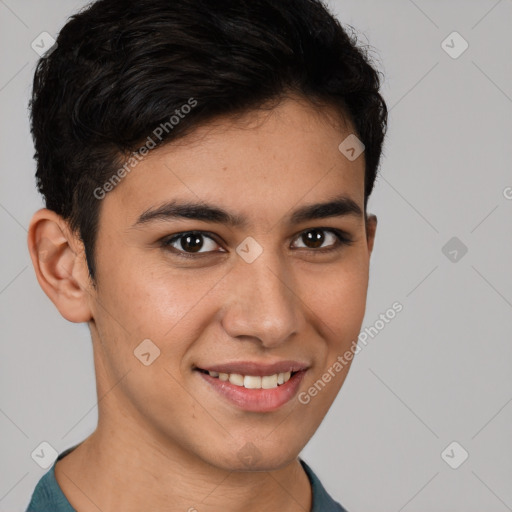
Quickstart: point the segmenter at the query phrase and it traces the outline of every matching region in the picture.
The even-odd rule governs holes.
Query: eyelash
[[[182,232],[161,240],[161,245],[164,249],[168,250],[181,257],[188,258],[197,258],[217,251],[208,251],[200,253],[190,253],[171,247],[171,244],[189,235],[200,235],[210,239],[219,245],[220,245],[215,239],[215,234],[204,231],[194,231]],[[353,243],[353,239],[348,236],[346,232],[335,228],[326,228],[320,227],[318,228],[310,228],[299,233],[295,238],[299,238],[306,233],[313,231],[321,231],[333,233],[337,240],[331,247],[327,248],[313,249],[309,249],[312,252],[324,254],[339,250],[344,246],[349,246]],[[308,249],[308,247],[302,247],[298,249]]]

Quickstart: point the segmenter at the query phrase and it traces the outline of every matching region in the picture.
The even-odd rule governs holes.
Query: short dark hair
[[[40,59],[35,72],[32,98],[30,102],[31,128],[35,149],[37,187],[44,197],[46,206],[63,217],[83,241],[91,280],[95,280],[94,250],[101,204],[94,194],[158,126],[167,122],[176,109],[193,99],[197,104],[181,121],[163,134],[159,143],[177,140],[212,118],[241,114],[257,109],[294,91],[313,103],[333,106],[353,125],[358,136],[365,146],[365,209],[376,178],[387,122],[387,107],[379,92],[380,74],[372,65],[366,47],[358,47],[354,29],[346,31],[320,0],[98,0],[70,18],[59,34],[55,50]]]

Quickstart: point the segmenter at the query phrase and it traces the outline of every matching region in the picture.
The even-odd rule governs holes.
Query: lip
[[[271,363],[261,363],[253,361],[235,361],[221,364],[204,366],[196,366],[196,369],[200,369],[208,371],[215,371],[221,373],[236,373],[244,375],[259,376],[266,376],[273,375],[277,373],[284,373],[289,371],[294,372],[299,372],[305,370],[310,366],[307,364],[292,360],[282,360]]]
[[[237,386],[227,381],[223,381],[206,373],[201,372],[196,369],[197,374],[222,397],[232,404],[245,411],[258,412],[271,412],[277,410],[291,400],[296,394],[307,370],[305,369],[298,371],[285,383],[274,388],[270,389],[248,389],[242,386]],[[273,371],[270,375],[281,372]],[[237,373],[235,372],[221,372],[224,373]],[[250,375],[255,375],[247,372]]]

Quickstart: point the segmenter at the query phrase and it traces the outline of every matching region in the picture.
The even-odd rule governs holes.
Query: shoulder
[[[55,477],[55,466],[56,462],[72,450],[74,446],[60,454],[52,466],[39,480],[32,494],[29,505],[25,512],[47,512],[51,510],[53,512],[76,512],[67,499],[60,488]]]
[[[299,457],[299,460],[305,471],[310,481],[312,489],[312,507],[311,512],[348,512],[341,504],[337,502],[329,495],[316,475],[308,464]]]

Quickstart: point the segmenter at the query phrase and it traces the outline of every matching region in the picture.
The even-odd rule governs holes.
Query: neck
[[[220,510],[227,512],[253,512],[264,510],[279,510],[283,512],[310,512],[312,498],[310,481],[297,458],[278,470],[253,472],[227,471],[205,462],[182,447],[156,441],[143,429],[135,426],[114,428],[104,422],[100,422],[96,431],[74,450],[56,464],[55,473],[57,481],[73,507],[79,512],[110,512],[116,510],[127,512],[150,510],[157,512],[212,512]]]

